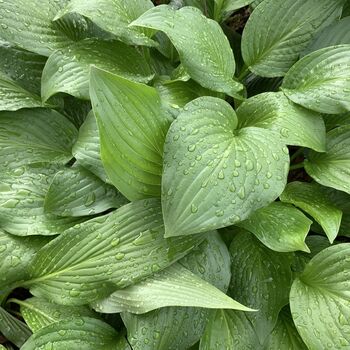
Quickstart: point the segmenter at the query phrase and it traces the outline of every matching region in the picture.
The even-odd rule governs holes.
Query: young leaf
[[[117,344],[118,336],[117,332],[108,324],[100,320],[88,317],[79,317],[72,319],[65,319],[47,326],[41,329],[29,338],[26,343],[22,346],[21,350],[45,350],[53,346],[57,349],[63,349],[78,350],[82,349],[87,350],[101,350],[103,349],[118,350]]]
[[[89,72],[92,65],[119,75],[125,78],[146,83],[151,80],[153,76],[146,60],[136,49],[118,41],[105,41],[94,39],[87,39],[73,44],[54,52],[49,58],[43,70],[41,92],[44,102],[53,95],[59,92],[67,93],[81,99],[89,99]]]
[[[72,318],[85,317],[96,317],[96,314],[92,311],[86,306],[65,306],[52,303],[44,299],[33,297],[24,301],[22,300],[11,300],[20,306],[21,315],[22,315],[26,323],[29,327],[33,333],[37,333],[41,329],[54,323]]]
[[[350,193],[350,155],[349,151],[350,147],[350,126],[343,126],[332,130],[327,133],[327,148],[326,153],[320,153],[309,151],[308,158],[305,162],[305,169],[312,178],[320,184]]]
[[[293,283],[290,295],[290,303],[293,319],[299,333],[309,349],[322,349],[326,344],[328,348],[339,349],[348,347],[350,343],[349,328],[350,307],[348,302],[349,298],[349,286],[350,262],[349,258],[350,248],[350,244],[340,244],[330,247],[322,251],[313,258],[306,266],[304,271]]]
[[[71,150],[73,144],[77,136],[77,131],[73,124],[66,118],[54,110],[42,109],[33,109],[13,112],[0,112],[0,161],[3,167],[7,169],[18,169],[20,166],[30,164],[42,162],[46,162],[63,165],[69,162],[72,157]]]
[[[321,113],[336,114],[340,114],[350,111],[350,67],[348,63],[350,59],[350,45],[341,45],[332,47],[321,49],[306,56],[300,60],[289,70],[284,79],[282,86],[283,91],[290,100],[304,107]]]
[[[233,300],[212,285],[191,272],[180,264],[176,263],[164,270],[139,283],[115,292],[105,299],[97,301],[94,305],[94,309],[99,312],[116,313],[125,311],[137,314],[145,313],[162,307],[173,306],[200,307],[210,309],[235,309],[245,311],[253,311],[247,308]]]
[[[98,128],[96,119],[94,115],[93,111],[90,111],[84,122],[80,128],[78,138],[72,149],[73,156],[77,159],[77,163],[81,165],[93,173],[105,182],[110,183],[110,182],[104,169],[103,166],[100,153],[100,140]]]
[[[323,228],[329,239],[332,244],[337,235],[339,230],[342,217],[342,211],[335,206],[333,204],[321,186],[314,184],[305,183],[296,181],[288,184],[280,197],[282,202],[293,204],[306,212],[314,218]]]
[[[252,313],[247,313],[246,316],[251,323],[257,335],[259,340],[262,344],[275,326],[281,308],[288,303],[288,299],[291,282],[291,269],[292,255],[287,253],[278,253],[271,250],[266,247],[261,243],[249,232],[243,231],[236,235],[231,244],[230,249],[232,263],[231,268],[232,277],[230,287],[230,294],[233,298],[250,307],[260,311]]]
[[[344,44],[350,44],[350,34],[349,30],[350,22],[350,17],[347,17],[340,20],[335,21],[329,26],[316,35],[316,36],[309,46],[306,49],[302,54],[305,55],[323,48]]]
[[[161,5],[150,10],[131,24],[137,26],[155,29],[163,32],[169,37],[179,54],[182,65],[189,75],[202,86],[215,91],[224,92],[231,96],[236,96],[242,89],[242,85],[234,80],[235,64],[233,54],[228,41],[218,23],[205,17],[198,9],[191,7],[183,7],[178,11],[167,5]]]
[[[93,67],[91,71],[90,91],[93,108],[97,120],[100,136],[102,161],[107,174],[114,186],[126,197],[130,200],[135,200],[150,197],[160,197],[160,189],[164,139],[170,123],[169,119],[162,109],[159,95],[156,89],[139,83],[133,82]]]
[[[164,162],[162,184],[162,206],[166,232],[166,237],[202,232],[231,225],[245,219],[254,211],[272,202],[284,190],[289,163],[288,151],[275,134],[261,128],[249,127],[237,130],[237,118],[235,112],[227,102],[214,97],[201,97],[187,104],[183,111],[172,124],[166,138],[164,154]]]
[[[302,212],[290,205],[279,202],[274,202],[254,212],[244,221],[236,225],[247,230],[254,234],[264,245],[273,250],[280,252],[291,252],[299,250],[309,252],[309,249],[305,243],[305,239],[310,229],[312,222]]]
[[[2,334],[10,341],[17,346],[21,347],[26,340],[31,336],[31,332],[27,325],[12,315],[0,306],[0,334]]]
[[[84,168],[79,166],[74,167],[57,172],[53,179],[46,195],[44,204],[45,212],[61,216],[80,216],[97,214],[112,208],[118,208],[129,202],[112,186],[108,185]]]
[[[243,31],[242,44],[242,52],[245,63],[251,71],[258,75],[266,77],[273,77],[284,76],[292,65],[298,60],[300,54],[307,46],[312,39],[314,33],[333,21],[340,15],[344,0],[284,0],[282,4],[280,0],[265,0],[254,10],[247,23]]]
[[[288,100],[286,96],[281,92],[276,93],[270,92],[260,94],[249,99],[242,103],[236,112],[238,117],[239,127],[247,127],[252,126],[259,127],[278,132],[282,141],[289,145],[301,146],[310,148],[320,152],[324,152],[326,147],[326,132],[324,122],[321,115],[315,112],[311,111],[299,106]]]
[[[150,0],[128,0],[126,4],[124,0],[73,0],[68,2],[65,8],[58,12],[54,20],[56,20],[72,12],[85,16],[98,25],[102,29],[115,35],[123,41],[131,45],[139,45],[154,46],[156,43],[148,37],[151,31],[138,28],[129,27],[129,24],[149,9],[154,6]]]
[[[26,283],[30,288],[32,294],[39,297],[43,297],[61,304],[82,305],[104,297],[116,290],[133,284],[167,267],[185,255],[203,239],[197,236],[167,240],[163,238],[164,231],[159,200],[153,199],[130,203],[107,215],[95,218],[75,226],[68,230],[41,249],[30,266],[31,280]],[[154,254],[151,259],[144,259],[150,254]]]
[[[42,235],[46,236],[58,234],[77,223],[81,222],[82,218],[68,218],[60,217],[50,214],[44,213],[44,202],[45,196],[52,178],[57,169],[42,168],[40,163],[40,168],[26,167],[19,167],[9,172],[5,172],[1,173],[0,197],[0,220],[2,229],[14,235],[23,236]]]

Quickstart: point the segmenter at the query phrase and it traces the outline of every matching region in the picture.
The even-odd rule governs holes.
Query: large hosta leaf
[[[8,172],[1,172],[0,199],[0,216],[1,228],[12,234],[20,236],[39,235],[56,235],[77,223],[82,221],[82,219],[76,218],[68,218],[60,217],[50,214],[44,213],[44,201],[46,193],[53,176],[57,169],[25,167],[20,167]]]
[[[72,95],[78,98],[89,99],[89,73],[91,65],[98,67],[132,80],[143,82],[148,82],[153,76],[146,60],[136,49],[118,41],[105,41],[93,39],[88,39],[72,44],[63,49],[54,52],[49,58],[43,71],[41,92],[44,102],[53,95],[59,92],[64,92]]]
[[[86,119],[80,128],[78,138],[72,149],[73,156],[77,159],[77,163],[83,166],[104,181],[110,183],[107,176],[102,163],[100,151],[100,141],[98,128],[96,119],[92,110],[86,118]]]
[[[290,252],[298,250],[309,252],[309,250],[305,243],[305,239],[309,231],[312,221],[307,218],[302,212],[290,205],[279,202],[274,202],[269,205],[256,211],[250,215],[248,219],[238,224],[237,225],[251,232],[264,244],[271,249],[280,252]]]
[[[243,231],[236,235],[231,244],[230,249],[232,265],[231,266],[232,277],[230,287],[230,295],[235,299],[246,305],[260,311],[252,313],[247,313],[246,316],[250,321],[261,343],[262,344],[275,326],[281,308],[288,303],[288,299],[291,282],[291,264],[293,255],[288,253],[278,253],[271,250],[266,247],[256,239],[253,235],[246,231]]]
[[[122,316],[128,331],[128,338],[134,350],[153,350],[157,349],[176,350],[181,350],[186,349],[198,341],[202,334],[208,319],[211,314],[211,310],[200,308],[178,307],[166,307],[141,315],[135,315],[128,313],[123,313]],[[178,262],[208,282],[225,292],[227,290],[230,279],[230,258],[228,250],[224,243],[216,232],[210,232],[206,239],[188,255]]]
[[[197,236],[188,238],[163,239],[164,231],[159,200],[154,199],[130,203],[109,214],[89,220],[66,231],[39,251],[30,267],[31,273],[31,280],[27,283],[33,295],[47,298],[62,304],[82,305],[108,295],[118,288],[124,288],[141,280],[160,270],[164,269],[186,254],[203,239]],[[150,254],[151,258],[144,258]]]
[[[65,306],[52,303],[44,299],[40,298],[33,297],[24,301],[18,300],[14,300],[12,301],[20,305],[20,310],[23,317],[26,323],[34,333],[38,332],[39,330],[56,322],[63,320],[72,318],[85,317],[93,317],[97,315],[86,306]]]
[[[132,23],[132,25],[150,28],[164,32],[170,39],[179,53],[180,59],[183,66],[187,73],[196,81],[203,86],[212,90],[223,92],[231,96],[235,96],[242,88],[241,84],[233,80],[235,69],[235,63],[232,51],[228,41],[219,25],[214,21],[206,18],[198,9],[191,7],[184,7],[180,10],[176,10],[171,7],[166,5],[154,7]]]
[[[0,112],[0,161],[3,167],[10,169],[16,169],[23,165],[44,162],[48,162],[58,164],[65,164],[72,158],[71,151],[72,146],[77,136],[77,131],[73,124],[66,118],[54,110],[42,109],[32,109],[13,112]]]
[[[1,20],[0,33],[1,38],[20,47],[47,57],[55,50],[63,47],[73,40],[69,36],[73,37],[78,30],[77,26],[78,22],[77,19],[57,22],[52,21],[56,14],[68,1],[66,0],[32,0],[29,2],[25,0],[13,0],[9,1],[4,1],[0,3],[0,16]],[[87,25],[84,20],[81,24],[86,30]]]
[[[78,13],[90,19],[100,27],[106,31],[112,33],[128,44],[145,45],[151,46],[155,45],[155,42],[148,38],[149,30],[145,30],[138,28],[133,28],[128,26],[132,21],[154,6],[150,0],[128,0],[127,3],[123,0],[72,0],[67,5],[67,6],[58,13],[55,19],[57,19],[69,13],[73,12]]]
[[[312,184],[301,182],[292,182],[287,185],[280,197],[281,201],[293,204],[309,214],[321,225],[328,237],[330,242],[332,243],[337,235],[339,230],[342,217],[342,211],[336,207],[322,187],[316,184]]]
[[[195,100],[186,105],[183,111],[172,124],[166,138],[162,184],[162,205],[166,231],[166,237],[184,234],[191,234],[231,225],[245,219],[254,211],[272,202],[284,189],[289,164],[288,151],[275,134],[261,128],[250,127],[237,129],[237,118],[234,111],[227,102],[213,97],[203,97]]]
[[[48,239],[41,237],[22,238],[11,235],[0,230],[0,259],[1,263],[0,268],[0,287],[2,291],[10,289],[13,283],[28,279],[29,273],[27,268],[36,253],[44,244],[48,243]]]
[[[90,172],[82,167],[78,166],[59,171],[54,177],[49,188],[45,198],[45,212],[61,216],[80,216],[96,214],[107,210],[111,208],[118,208],[128,202],[121,194],[117,192],[115,188],[105,183]]]
[[[338,46],[321,49],[306,56],[300,60],[289,70],[284,79],[282,86],[283,92],[294,102],[307,108],[321,113],[338,114],[344,113],[350,110],[350,68],[349,64],[350,56],[350,45],[340,45]]]
[[[349,299],[350,295],[349,286],[350,264],[349,253],[350,255],[350,244],[338,244],[322,251],[313,258],[307,265],[303,273],[294,281],[290,295],[290,302],[293,319],[299,333],[309,349],[321,349],[325,347],[332,349],[343,349],[350,346],[350,312]]]
[[[341,12],[344,0],[284,0],[282,4],[280,0],[265,0],[253,12],[244,29],[242,41],[242,52],[245,63],[251,71],[261,76],[270,77],[283,76],[288,70],[298,59],[299,55],[306,47],[311,40],[315,32],[338,17]]]
[[[124,196],[131,200],[160,196],[160,188],[162,168],[163,144],[170,121],[162,109],[159,95],[156,89],[139,83],[133,82],[107,72],[93,68],[91,72],[91,87],[90,91],[93,108],[98,124],[101,143],[101,154],[104,167],[110,180]]]
[[[270,92],[266,92],[253,97],[245,101],[237,110],[237,114],[240,127],[244,127],[253,126],[275,131],[279,133],[282,141],[289,145],[304,146],[315,150],[321,152],[325,151],[326,132],[324,122],[320,114],[301,107],[288,100],[286,96],[281,92],[276,93]]]
[[[308,158],[305,163],[305,169],[310,176],[320,184],[350,193],[350,126],[343,126],[331,130],[327,135],[327,148],[326,153],[318,153],[313,151],[309,151]]]
[[[104,350],[102,349],[116,350],[120,349],[117,344],[118,338],[117,332],[108,324],[100,320],[89,317],[77,317],[73,319],[66,319],[47,326],[41,329],[29,338],[26,343],[22,346],[21,350],[33,350],[60,349],[81,350],[79,349],[90,350]]]

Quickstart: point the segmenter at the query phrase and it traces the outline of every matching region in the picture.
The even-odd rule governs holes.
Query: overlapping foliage
[[[1,349],[118,349],[122,350],[307,349],[350,349],[350,113],[350,2],[346,0],[180,0],[156,6],[148,0],[0,0],[0,317]],[[246,24],[235,33],[232,26],[239,8],[251,14]]]

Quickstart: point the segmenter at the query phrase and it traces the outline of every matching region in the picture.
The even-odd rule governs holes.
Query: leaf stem
[[[304,162],[300,162],[302,163],[295,164],[290,166],[290,170],[294,170],[299,169],[304,167]]]
[[[238,80],[241,81],[250,73],[249,68],[248,66],[244,65],[242,68],[240,73],[238,77]]]

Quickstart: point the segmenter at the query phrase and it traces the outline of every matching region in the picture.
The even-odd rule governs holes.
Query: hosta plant
[[[181,0],[174,1],[126,0],[0,0],[0,348],[30,350],[113,350],[289,350],[350,349],[350,1],[344,0]]]

